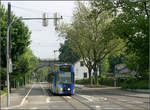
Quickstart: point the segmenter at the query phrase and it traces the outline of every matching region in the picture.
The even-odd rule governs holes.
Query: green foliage
[[[79,56],[74,52],[70,46],[69,41],[70,40],[66,40],[64,44],[61,44],[61,46],[59,50],[60,53],[59,58],[60,62],[70,63],[73,64],[78,60],[79,60]]]
[[[27,46],[29,46],[30,40],[29,41],[30,37],[30,33],[31,34],[28,29],[28,27],[23,23],[24,22],[18,19],[20,18],[16,17],[12,12],[11,15],[15,21],[12,25],[11,28],[11,42],[12,48],[11,50],[12,62],[16,62],[17,59],[18,61],[19,56],[23,54],[24,53]],[[1,10],[1,52],[2,50],[1,57],[2,59],[6,59],[6,39],[7,33],[8,21],[7,23],[8,19],[8,14],[7,9],[6,11],[3,5],[0,10]],[[1,61],[2,67],[6,67],[6,60],[3,60]]]
[[[77,83],[75,84],[81,84],[86,85],[90,84],[90,80],[86,78],[83,79],[74,81]]]
[[[3,95],[5,93],[2,89],[0,92],[2,93],[0,95]]]
[[[31,50],[28,47],[30,43],[30,35],[31,33],[28,28],[24,23],[24,22],[19,19],[12,11],[11,14],[11,21],[14,20],[14,22],[11,26],[10,33],[11,31],[11,53],[12,63],[15,64],[16,69],[12,71],[14,72],[10,74],[10,81],[14,80],[22,82],[19,84],[23,85],[24,83],[24,79],[25,75],[27,75],[31,74],[32,70],[36,65],[38,62],[37,58],[33,55]],[[0,36],[1,44],[1,70],[0,70],[2,74],[1,79],[2,77],[2,84],[4,85],[6,78],[6,50],[7,42],[6,44],[7,37],[5,36],[7,36],[8,18],[8,12],[2,4],[0,8],[1,12],[1,20],[0,18],[1,24],[1,38]]]
[[[99,82],[101,85],[114,86],[114,78],[105,78],[101,77],[99,81]]]
[[[118,7],[122,9],[122,12],[113,20],[112,24],[112,28],[113,32],[121,38],[126,42],[127,50],[126,52],[127,56],[127,60],[130,62],[126,62],[130,68],[131,69],[136,70],[141,76],[147,78],[148,69],[149,49],[149,33],[148,35],[149,23],[148,13],[149,8],[148,6],[149,4],[147,0],[142,0],[144,1],[136,2],[122,1],[118,3]],[[137,68],[138,66],[138,70]]]
[[[128,79],[124,82],[121,84],[121,87],[124,89],[149,89],[149,85],[148,80],[141,80],[133,78],[130,78]]]
[[[101,65],[101,74],[106,74],[104,73],[108,72],[109,68],[110,64],[109,66],[108,58],[107,58],[105,59],[104,59]]]
[[[43,67],[39,69],[38,70],[36,74],[36,78],[40,81],[42,81],[46,79],[44,78],[48,76],[48,67]]]
[[[115,66],[116,64],[120,64],[123,63],[123,55],[115,55],[117,56],[112,56],[108,57],[110,67],[108,72],[114,72]]]
[[[73,14],[73,21],[71,25],[63,24],[61,24],[59,29],[60,35],[61,36],[65,37],[70,42],[72,50],[79,55],[81,59],[83,59],[85,65],[88,69],[90,72],[93,68],[94,71],[97,71],[99,66],[100,74],[102,69],[101,68],[103,60],[108,56],[111,55],[117,54],[118,52],[123,50],[124,46],[124,42],[122,42],[122,39],[116,38],[114,34],[108,31],[111,24],[111,22],[113,18],[112,17],[107,10],[103,10],[104,8],[102,4],[103,9],[99,12],[97,9],[96,11],[94,5],[90,7],[86,7],[82,2],[77,2],[77,6],[76,9]],[[104,65],[103,68],[104,71],[106,68],[104,69]],[[97,78],[97,73],[96,76]]]
[[[25,53],[20,56],[19,55],[18,61],[14,64],[16,65],[16,69],[14,70],[12,74],[12,78],[15,79],[20,78],[28,74],[31,74],[33,70],[37,64],[38,63],[38,59],[33,55],[32,51],[28,48],[26,48]]]

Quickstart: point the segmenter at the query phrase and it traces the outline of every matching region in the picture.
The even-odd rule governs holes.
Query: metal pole
[[[9,1],[8,6],[8,27],[11,22],[11,5]],[[8,52],[9,56],[9,61],[10,59],[9,63],[10,65],[11,57],[11,33],[9,29],[9,54]],[[10,79],[11,81],[11,76],[9,76],[10,81],[9,79],[10,89],[10,94],[11,92],[11,84]],[[11,73],[10,70],[9,73]]]
[[[9,34],[11,25],[18,19],[14,20],[13,18],[12,22],[9,23],[7,30],[7,53],[6,57],[7,63],[7,108],[10,104],[10,84],[9,80],[10,80],[9,76],[10,70],[9,72],[10,68],[10,58],[9,54],[10,44],[9,46],[10,42],[10,39]],[[30,20],[41,19],[43,18],[18,18],[21,20]],[[46,18],[49,19],[57,19],[55,18]],[[62,17],[60,18],[56,18],[58,19],[62,19]]]
[[[7,59],[7,108],[9,106],[10,102],[10,93],[9,80],[9,69],[10,71],[9,66],[9,33],[10,25],[11,25],[10,23],[7,29],[7,57],[6,55]]]
[[[0,28],[0,86],[1,86],[1,83],[2,85],[1,80],[1,51],[2,53],[1,48],[1,26]],[[2,9],[1,4],[1,0],[0,2],[0,20],[2,16],[1,15],[2,15],[1,12],[1,7]],[[0,26],[1,24],[1,19],[0,21]],[[1,103],[0,103],[0,108],[1,107]],[[2,87],[0,87],[0,90],[1,91],[1,88]],[[0,91],[0,94],[1,97],[1,94],[1,93]],[[0,101],[1,102],[1,98],[0,99]]]
[[[9,106],[10,102],[10,81],[8,80],[10,80],[9,76],[10,70],[9,72],[10,68],[10,29],[11,23],[10,18],[11,10],[11,6],[9,2],[8,4],[8,22],[7,35],[7,57],[6,55],[7,61],[7,108]]]

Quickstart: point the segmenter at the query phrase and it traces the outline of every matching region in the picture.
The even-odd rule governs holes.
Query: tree
[[[22,78],[23,78],[25,82],[26,76],[30,77],[28,76],[31,76],[32,72],[38,63],[38,59],[33,55],[32,51],[28,48],[26,48],[25,51],[25,53],[19,56],[19,57],[16,63],[15,62],[16,68],[13,72],[11,76],[12,80],[16,80]]]
[[[121,54],[122,55],[117,56],[119,55],[115,56],[110,56],[108,57],[110,68],[109,67],[109,72],[114,72],[115,66],[115,65],[120,64],[124,62],[123,59],[123,55]]]
[[[48,67],[43,67],[39,69],[36,74],[38,79],[40,80],[38,81],[44,81],[46,77],[47,75],[48,77]]]
[[[127,57],[126,57],[129,62],[126,62],[128,65],[130,69],[135,70],[144,78],[148,78],[147,75],[148,75],[148,71],[149,49],[149,17],[148,13],[150,9],[149,8],[148,6],[149,4],[148,0],[141,0],[143,1],[138,1],[134,2],[124,1],[118,2],[117,8],[121,8],[119,9],[123,11],[122,12],[116,16],[112,23],[113,24],[112,27],[113,32],[126,42],[127,52],[126,50]],[[138,70],[137,68],[138,66]]]
[[[114,34],[109,32],[109,27],[111,24],[112,18],[107,11],[102,11],[101,13],[97,14],[97,12],[92,10],[94,10],[94,7],[89,7],[91,8],[86,7],[83,3],[79,2],[78,3],[76,9],[74,12],[74,14],[73,21],[71,25],[68,25],[62,24],[59,29],[61,33],[60,35],[63,36],[70,41],[71,47],[75,53],[79,53],[78,54],[83,60],[85,64],[89,71],[89,78],[91,78],[91,74],[92,68],[96,74],[95,73],[96,84],[98,84],[98,78],[97,74],[98,68],[101,75],[101,65],[104,59],[109,55],[114,54],[118,51],[122,49],[124,46],[122,40],[117,38]]]
[[[64,62],[74,64],[78,59],[79,61],[79,57],[71,48],[68,40],[66,40],[63,45],[62,43],[61,46],[59,50],[60,53],[59,58],[60,62]]]
[[[13,23],[11,27],[11,43],[12,47],[11,50],[12,62],[15,62],[19,57],[21,55],[25,52],[25,49],[28,45],[29,47],[30,41],[30,34],[31,34],[27,26],[25,26],[25,24],[20,20],[19,19],[19,18],[14,15],[12,11],[11,13],[11,17],[12,15],[14,20],[15,19],[16,22]],[[7,9],[6,11],[3,5],[1,7],[1,48],[2,54],[1,52],[1,57],[3,60],[1,62],[2,67],[6,67],[6,60],[3,59],[6,59],[6,39],[8,38],[6,38],[8,23],[7,24],[8,18],[8,14]]]

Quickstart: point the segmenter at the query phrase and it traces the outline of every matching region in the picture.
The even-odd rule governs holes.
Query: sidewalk
[[[31,84],[27,84],[26,86],[15,89],[13,88],[10,95],[10,103],[9,107],[11,107],[16,106],[21,104],[23,98],[27,93],[29,90],[31,86]],[[0,108],[7,108],[7,94],[3,94],[5,95],[1,96],[1,102],[0,106],[2,106]]]

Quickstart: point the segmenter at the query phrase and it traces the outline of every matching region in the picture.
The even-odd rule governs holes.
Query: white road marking
[[[107,101],[107,98],[104,98],[104,101]]]
[[[145,102],[137,101],[133,101],[133,103],[137,103],[142,104]]]
[[[23,99],[21,102],[21,104],[19,105],[9,107],[1,108],[4,109],[11,109],[19,107],[23,105],[25,101],[25,100],[29,94],[32,89],[34,85],[34,83],[31,88],[27,94]]]
[[[118,101],[124,101],[124,102],[129,100],[125,100],[121,99]]]
[[[21,102],[20,106],[22,106],[23,105],[25,101],[32,89],[34,85],[32,85],[31,89],[29,91],[26,96],[25,96]]]
[[[57,103],[64,102],[66,101],[51,101],[51,103]]]
[[[32,107],[34,108],[30,108],[33,109],[39,109],[36,107]]]
[[[46,98],[46,103],[50,103],[50,98],[48,98],[50,97]]]
[[[46,93],[42,85],[41,86],[41,81],[40,83],[40,87],[41,87],[44,94],[45,96],[46,94]]]
[[[69,99],[71,99],[71,97],[69,96],[65,96]]]
[[[96,110],[101,110],[101,107],[100,106],[96,106]]]
[[[91,102],[93,101],[92,98],[92,96],[82,95],[78,95],[86,99]]]

